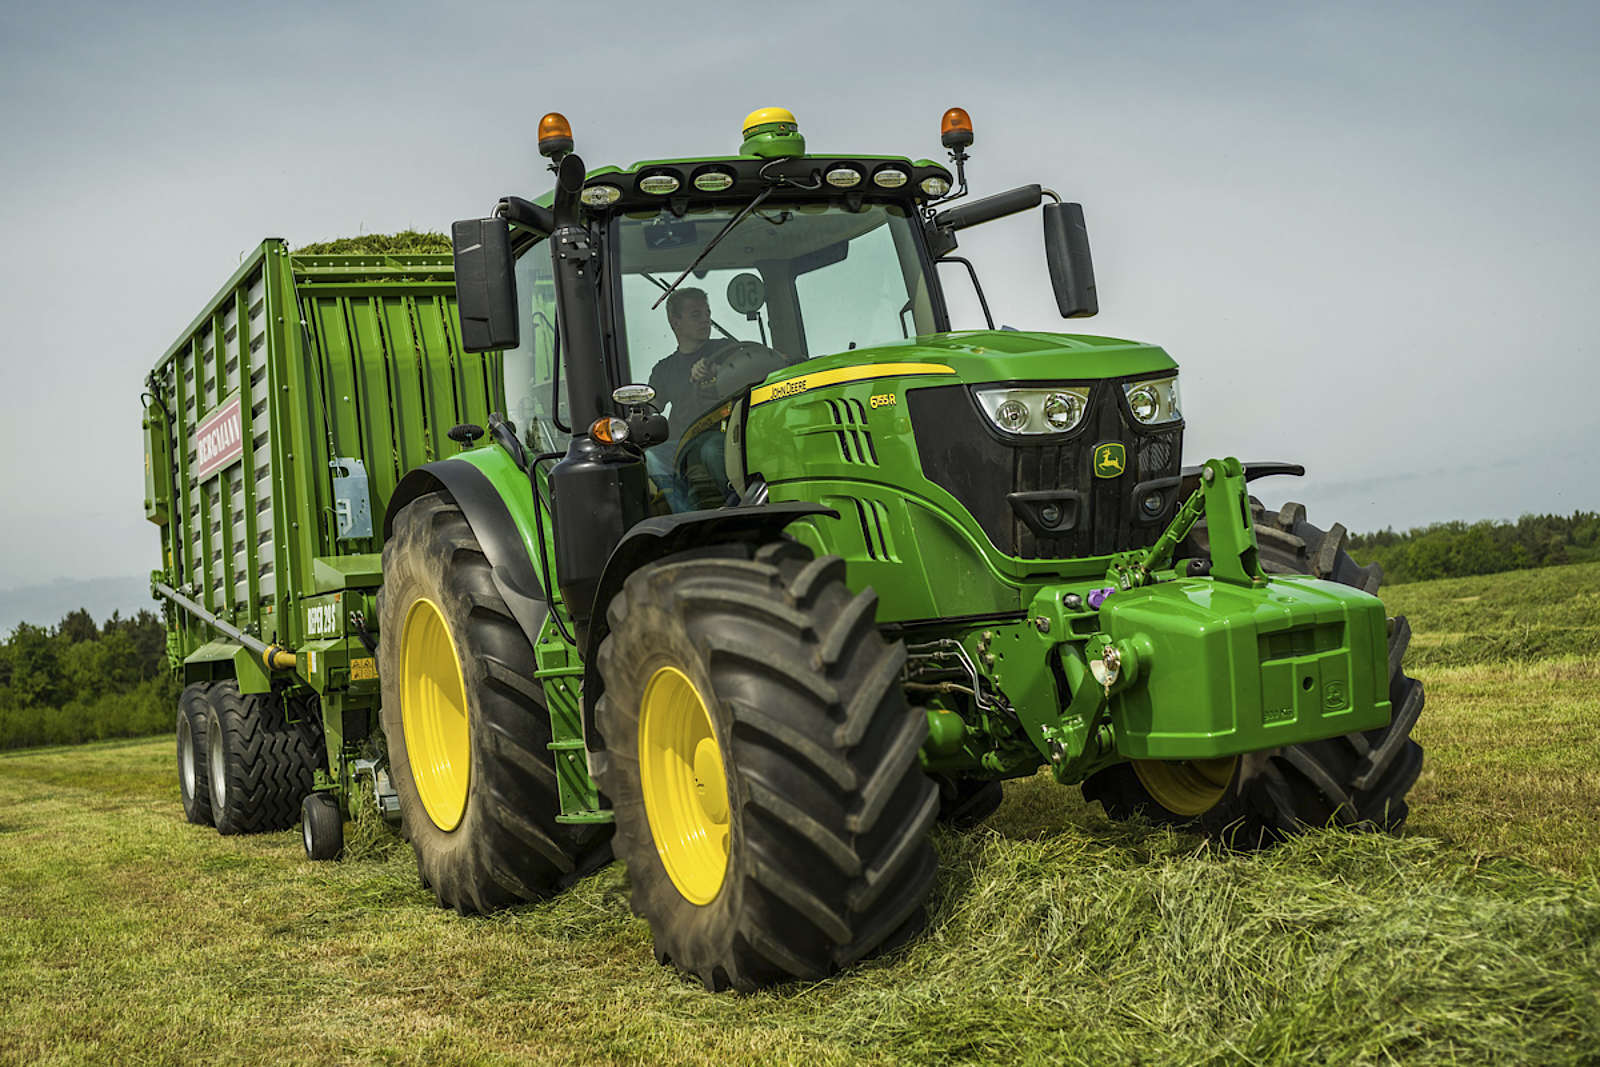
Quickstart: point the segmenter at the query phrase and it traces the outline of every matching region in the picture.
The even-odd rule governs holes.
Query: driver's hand
[[[691,366],[689,377],[692,383],[701,384],[709,380],[712,376],[712,370],[708,358],[702,357]]]

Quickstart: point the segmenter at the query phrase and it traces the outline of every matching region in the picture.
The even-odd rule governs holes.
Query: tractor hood
[[[1183,422],[1179,419],[1146,426],[1135,421],[1123,392],[1128,380],[1171,375],[1177,364],[1158,346],[1105,337],[1003,330],[934,334],[815,358],[773,374],[748,394],[748,470],[760,471],[777,499],[814,500],[842,509],[865,482],[880,483],[893,497],[908,496],[927,502],[968,538],[986,538],[998,555],[1013,561],[1083,559],[1150,545],[1171,520],[1179,501]],[[989,383],[1085,386],[1086,409],[1078,425],[1065,431],[1027,435],[1004,432],[980,407],[970,387]],[[904,543],[921,543],[944,535],[937,524],[900,533]],[[864,551],[869,561],[894,555],[880,544]],[[917,608],[906,607],[900,617],[919,617]]]
[[[804,377],[810,378],[820,373],[877,364],[945,364],[955,371],[958,380],[969,383],[1000,381],[1081,381],[1121,378],[1176,369],[1176,363],[1158,346],[1108,337],[1007,330],[984,330],[928,335],[812,359],[802,364]],[[776,384],[796,377],[796,367],[771,376],[768,381]]]

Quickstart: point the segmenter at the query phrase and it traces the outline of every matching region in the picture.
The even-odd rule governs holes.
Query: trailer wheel
[[[332,860],[338,857],[343,848],[343,817],[337,797],[327,792],[312,792],[305,797],[301,806],[302,839],[307,858],[316,861]]]
[[[839,557],[816,559],[794,542],[782,542],[743,558],[697,558],[651,564],[633,574],[608,607],[609,632],[596,661],[606,686],[597,706],[598,725],[608,744],[599,779],[616,810],[616,852],[627,864],[634,912],[650,921],[657,957],[712,988],[748,990],[795,979],[817,979],[915,931],[936,872],[927,834],[939,809],[938,792],[917,761],[927,729],[925,715],[908,707],[900,683],[904,646],[886,643],[874,626],[875,593],[850,593]]]
[[[1425,702],[1422,683],[1404,672],[1402,660],[1412,634],[1406,618],[1390,619],[1388,647],[1390,723],[1383,728],[1228,759],[1169,764],[1142,762],[1116,765],[1092,776],[1082,787],[1086,799],[1099,801],[1108,815],[1119,820],[1139,814],[1154,821],[1200,829],[1236,847],[1257,848],[1309,827],[1336,826],[1397,830],[1408,815],[1406,796],[1421,771],[1424,750],[1410,735]],[[1346,529],[1337,523],[1327,532],[1307,522],[1303,505],[1291,503],[1270,514],[1253,498],[1251,502],[1262,567],[1270,573],[1310,574],[1376,594],[1381,582],[1381,567],[1358,565],[1343,548]],[[1204,523],[1197,526],[1180,554],[1197,558],[1210,557]]]
[[[185,688],[179,697],[176,714],[176,748],[179,782],[183,807],[188,823],[211,826],[212,821],[206,745],[206,685],[197,682]]]
[[[489,563],[459,507],[441,493],[417,497],[397,515],[382,557],[384,582],[379,595],[381,713],[390,759],[390,775],[400,800],[403,831],[415,850],[420,880],[442,904],[464,914],[485,912],[544,896],[607,859],[608,827],[559,825],[560,800],[550,743],[551,729],[532,648],[493,582]]]
[[[226,680],[206,687],[206,769],[212,817],[219,832],[228,835],[288,829],[296,824],[302,798],[311,790],[319,755],[306,731],[287,720],[283,698],[277,694],[240,695],[236,681]]]

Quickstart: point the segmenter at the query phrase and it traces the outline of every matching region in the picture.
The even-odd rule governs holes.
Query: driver
[[[674,437],[646,452],[647,470],[675,513],[696,508],[689,481],[673,467],[680,432],[714,400],[715,366],[710,350],[719,346],[709,344],[712,324],[707,294],[699,288],[685,287],[674,290],[666,299],[667,321],[677,341],[677,349],[654,365],[647,383],[655,390],[658,407],[667,414]],[[704,456],[706,461],[715,460],[715,471],[722,472],[722,456]],[[719,436],[706,447],[720,452],[723,442]]]
[[[708,349],[712,325],[707,294],[699,288],[687,287],[674,290],[665,300],[668,323],[677,341],[678,349],[654,365],[648,383],[655,391],[662,411],[680,420],[698,413],[694,410],[705,397],[702,389],[712,381],[713,368]]]

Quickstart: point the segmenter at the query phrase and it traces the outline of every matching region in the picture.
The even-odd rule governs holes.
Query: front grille
[[[1069,434],[1037,438],[1005,437],[988,421],[964,384],[908,390],[907,400],[924,476],[950,492],[974,517],[996,548],[1008,556],[1025,559],[1068,558],[1106,554],[1151,545],[1173,517],[1177,501],[1183,422],[1149,430],[1135,423],[1125,411],[1120,381],[1094,383],[1085,422]],[[1125,447],[1126,470],[1115,478],[1095,478],[1092,469],[1097,445],[1118,441]],[[1142,499],[1160,493],[1161,507],[1152,514],[1141,509]]]

